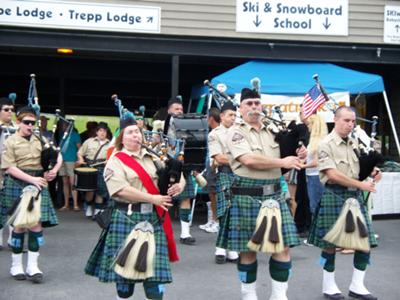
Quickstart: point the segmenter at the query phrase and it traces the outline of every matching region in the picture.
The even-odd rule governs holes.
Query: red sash
[[[159,191],[152,180],[150,176],[138,162],[134,158],[123,152],[118,152],[115,156],[121,160],[125,165],[129,167],[137,173],[144,186],[148,193],[155,195],[159,195]],[[158,206],[155,206],[158,217],[161,219],[164,217],[163,227],[166,237],[168,246],[169,260],[172,262],[178,261],[179,259],[176,246],[174,239],[172,227],[170,218],[168,212]]]

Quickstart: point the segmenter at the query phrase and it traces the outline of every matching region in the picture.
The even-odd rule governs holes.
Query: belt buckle
[[[150,203],[141,203],[140,206],[140,213],[143,214],[152,213],[153,209],[153,205]]]
[[[348,189],[347,187],[348,191],[355,192],[353,191],[357,191],[357,188],[353,187],[348,187]]]
[[[269,195],[274,193],[274,185],[272,184],[267,184],[262,186],[263,190],[263,195]]]

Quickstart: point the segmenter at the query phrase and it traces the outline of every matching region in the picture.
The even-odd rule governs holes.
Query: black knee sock
[[[361,271],[365,271],[370,260],[370,252],[366,253],[367,252],[355,251],[353,262],[353,267]]]
[[[285,262],[278,261],[274,259],[271,256],[269,263],[269,269],[271,278],[276,281],[283,282],[287,282],[289,278],[291,266],[291,261]]]

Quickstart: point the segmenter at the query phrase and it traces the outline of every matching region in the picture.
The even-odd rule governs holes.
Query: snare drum
[[[79,191],[96,191],[97,189],[97,176],[98,170],[94,168],[85,167],[75,168],[74,173],[75,173],[74,184],[75,189]]]
[[[175,138],[185,140],[184,157],[184,170],[202,170],[205,168],[205,164],[207,152],[207,146],[208,128],[207,115],[197,114],[192,113],[190,114],[186,114],[173,117],[172,121],[175,132]]]

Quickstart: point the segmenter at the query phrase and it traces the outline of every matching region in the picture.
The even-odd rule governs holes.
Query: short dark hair
[[[221,121],[220,116],[220,110],[218,108],[214,107],[210,108],[208,116],[211,117],[218,123],[222,122]]]
[[[355,113],[356,113],[355,109],[353,107],[347,106],[339,106],[335,111],[335,117],[339,117],[341,114],[341,112],[345,110],[348,111]]]

